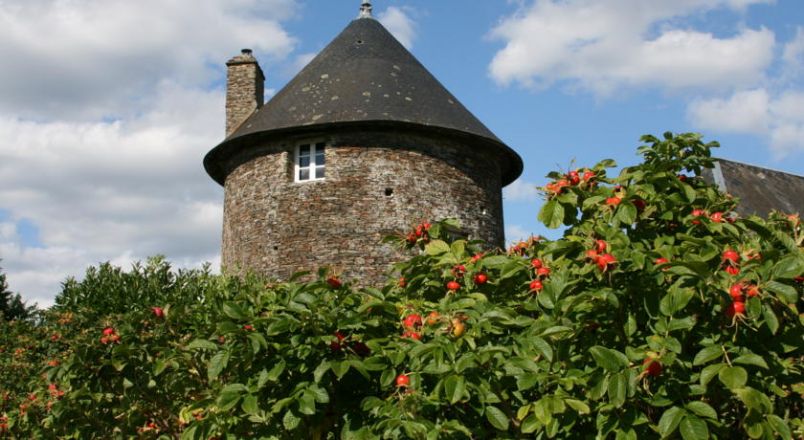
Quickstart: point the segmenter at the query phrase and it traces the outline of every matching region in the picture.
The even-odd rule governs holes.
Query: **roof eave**
[[[266,140],[296,135],[301,135],[309,132],[354,130],[359,129],[397,129],[402,128],[406,130],[447,135],[466,141],[470,145],[493,148],[499,151],[504,158],[501,171],[502,187],[510,184],[520,176],[523,170],[523,162],[520,156],[511,148],[496,138],[491,138],[455,129],[407,122],[386,120],[374,121],[362,121],[326,123],[276,129],[229,137],[216,146],[205,155],[203,162],[205,170],[220,185],[225,185],[226,173],[223,164],[231,158],[249,147]]]

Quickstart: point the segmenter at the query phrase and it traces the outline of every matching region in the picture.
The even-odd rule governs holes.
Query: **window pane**
[[[316,153],[315,160],[316,165],[324,165],[325,163],[325,148],[323,143],[316,144],[315,155]]]
[[[300,156],[299,159],[299,166],[302,167],[309,167],[310,163],[310,157],[308,156]]]
[[[299,180],[301,181],[310,179],[310,172],[309,168],[303,168],[299,170]]]
[[[310,154],[310,146],[308,145],[300,145],[299,148],[299,156],[309,156]]]
[[[324,178],[325,176],[325,167],[323,166],[318,166],[320,167],[316,167],[316,178],[319,179]]]

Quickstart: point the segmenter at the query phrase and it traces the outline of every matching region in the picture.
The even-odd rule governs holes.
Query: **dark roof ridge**
[[[711,158],[717,161],[724,161],[734,163],[739,165],[762,169],[778,173],[782,173],[801,178],[804,178],[804,176],[793,172],[785,171],[758,165],[724,158],[716,157]]]

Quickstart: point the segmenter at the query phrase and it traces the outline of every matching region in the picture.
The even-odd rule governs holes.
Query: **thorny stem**
[[[730,368],[731,366],[732,368],[732,364],[729,357],[728,353],[722,345],[721,344],[721,348],[722,350],[726,361]]]

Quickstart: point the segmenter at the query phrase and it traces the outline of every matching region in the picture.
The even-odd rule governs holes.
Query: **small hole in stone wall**
[[[275,250],[275,251],[279,249],[279,247],[277,246],[273,246],[273,250]]]
[[[385,188],[385,192],[384,190],[385,196],[389,196],[393,195],[393,189],[391,188]]]
[[[362,45],[364,42],[363,40],[359,39],[357,41],[356,39],[356,44]]]

